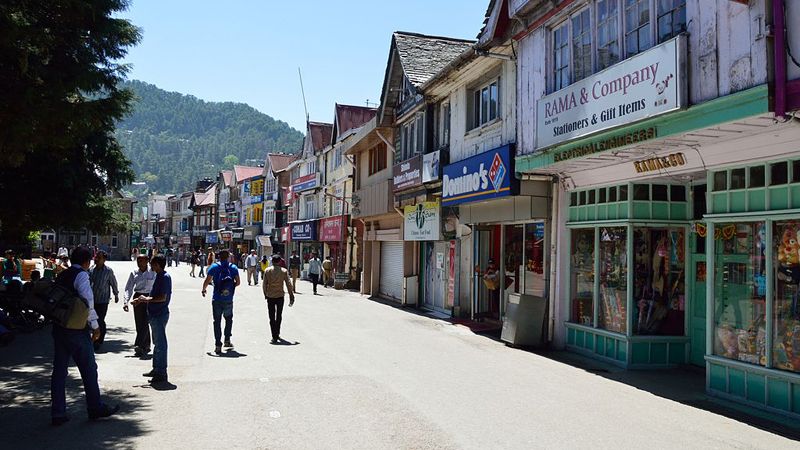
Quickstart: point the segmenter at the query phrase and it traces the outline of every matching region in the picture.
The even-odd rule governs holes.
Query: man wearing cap
[[[272,255],[272,265],[266,269],[263,279],[263,290],[264,296],[267,301],[268,311],[272,338],[271,343],[276,344],[281,341],[280,332],[285,293],[284,284],[290,297],[289,307],[293,306],[295,300],[293,287],[287,270],[279,265],[281,259],[280,255]]]
[[[147,255],[141,254],[136,257],[137,269],[131,272],[125,287],[125,299],[123,309],[128,313],[130,302],[140,297],[149,295],[156,277],[155,273],[148,269],[148,260]],[[151,339],[147,311],[147,304],[143,303],[135,303],[133,308],[136,332],[134,347],[135,356],[143,356],[150,352],[151,348]]]

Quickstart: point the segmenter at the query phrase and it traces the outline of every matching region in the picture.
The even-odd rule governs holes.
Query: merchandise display
[[[774,325],[772,363],[775,368],[796,372],[800,372],[800,307],[797,302],[800,294],[800,223],[795,221],[776,222],[773,229],[776,279],[774,311]]]
[[[634,253],[634,301],[637,307],[634,333],[641,335],[664,335],[683,336],[685,329],[685,231],[681,228],[635,228],[633,237]]]
[[[571,320],[576,323],[592,326],[594,314],[593,306],[594,288],[594,229],[572,230],[571,261],[571,269],[570,274],[571,280],[572,305]]]
[[[627,333],[627,253],[626,249],[627,239],[626,228],[619,227],[613,228],[600,228],[600,246],[599,250],[600,264],[600,295],[598,323],[599,328],[620,333]]]
[[[715,271],[714,275],[715,291],[715,335],[714,354],[752,364],[766,365],[766,265],[765,222],[753,222],[719,226],[723,231],[717,239],[715,247]]]

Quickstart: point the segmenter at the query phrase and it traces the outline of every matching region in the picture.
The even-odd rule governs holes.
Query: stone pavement
[[[538,354],[509,348],[499,342],[450,323],[370,300],[357,294],[321,288],[322,296],[311,296],[311,284],[301,281],[296,306],[284,309],[283,337],[293,345],[270,345],[266,307],[259,287],[240,286],[234,306],[234,349],[222,356],[214,356],[210,300],[200,297],[201,278],[189,278],[187,265],[168,269],[175,282],[168,328],[170,385],[153,389],[140,374],[150,369],[150,361],[132,357],[133,316],[112,303],[108,318],[109,332],[104,353],[98,355],[101,387],[109,401],[122,403],[121,414],[99,424],[86,421],[78,370],[72,369],[68,391],[70,422],[58,429],[49,426],[49,379],[52,344],[47,330],[18,337],[11,347],[0,349],[0,448],[365,448],[650,448],[800,448],[793,422],[759,421],[745,412],[707,400],[702,394],[680,395],[683,375],[696,383],[697,377],[676,372],[631,373],[560,352]],[[122,286],[134,263],[111,263]]]

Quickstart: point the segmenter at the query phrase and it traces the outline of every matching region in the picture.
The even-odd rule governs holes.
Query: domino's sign
[[[446,166],[443,172],[443,188],[442,205],[449,206],[503,197],[512,195],[516,184],[513,167],[513,153],[511,145],[506,145]]]

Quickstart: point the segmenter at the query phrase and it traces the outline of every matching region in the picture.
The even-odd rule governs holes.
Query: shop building
[[[525,178],[552,176],[554,181],[556,249],[555,344],[632,369],[691,364],[706,368],[707,389],[712,394],[788,414],[800,414],[799,318],[797,307],[799,276],[797,241],[800,198],[795,186],[800,180],[800,128],[786,113],[800,108],[800,68],[787,68],[783,24],[800,22],[800,9],[780,1],[729,2],[704,8],[701,2],[612,2],[599,0],[568,2],[558,7],[537,1],[512,3],[511,11],[531,25],[516,35],[519,45],[518,88],[520,97],[517,170]]]
[[[213,224],[214,229],[225,229],[229,221],[229,214],[234,213],[235,209],[234,205],[230,200],[230,194],[231,182],[233,178],[233,170],[223,170],[218,173],[216,190],[217,214],[214,225]]]
[[[269,153],[266,159],[263,173],[264,181],[264,197],[262,227],[261,234],[258,238],[260,256],[284,252],[280,230],[283,225],[285,209],[281,201],[285,194],[281,187],[288,187],[288,174],[285,170],[297,156],[283,153]],[[280,183],[282,178],[285,183]]]
[[[230,249],[238,254],[249,251],[256,248],[256,236],[260,234],[260,222],[263,218],[263,167],[234,165],[229,192],[229,200],[231,212],[226,214],[228,219],[226,228],[232,231],[232,245]],[[255,180],[256,195],[252,195],[251,190]]]
[[[216,188],[215,183],[207,186],[199,188],[199,192],[195,192],[191,200],[189,209],[193,211],[191,233],[191,247],[194,249],[206,247],[206,239],[209,232],[212,231],[212,227],[216,213]]]

